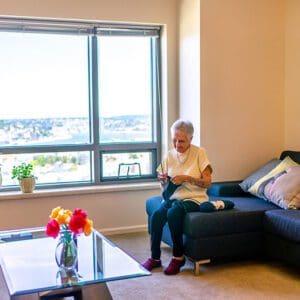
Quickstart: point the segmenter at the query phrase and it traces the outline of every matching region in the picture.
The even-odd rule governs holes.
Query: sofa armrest
[[[244,192],[238,184],[242,182],[240,181],[226,181],[224,182],[214,182],[208,190],[207,192],[209,196],[215,196],[232,197],[236,197],[245,196],[249,194],[245,192]]]

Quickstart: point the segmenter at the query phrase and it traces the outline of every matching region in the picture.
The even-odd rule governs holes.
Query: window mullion
[[[153,101],[154,110],[153,112],[153,116],[155,119],[153,123],[154,125],[153,131],[154,135],[153,137],[155,142],[157,143],[157,158],[160,162],[162,158],[161,156],[162,150],[161,152],[162,130],[162,106],[161,83],[161,59],[160,52],[161,54],[160,43],[160,38],[152,38],[152,50],[154,54],[152,57],[153,61],[152,69],[153,71],[153,96],[154,94]]]
[[[91,36],[90,59],[90,79],[91,101],[91,131],[92,135],[91,138],[93,153],[92,157],[93,173],[95,182],[97,185],[100,181],[100,172],[101,164],[100,166],[99,143],[99,105],[98,100],[99,102],[98,83],[98,57],[97,36],[95,35]]]

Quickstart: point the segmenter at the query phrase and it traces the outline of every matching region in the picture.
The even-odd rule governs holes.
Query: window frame
[[[81,34],[87,36],[88,57],[89,91],[89,118],[90,140],[90,144],[82,144],[42,145],[0,146],[0,155],[15,154],[48,153],[88,151],[91,155],[90,170],[91,182],[77,182],[59,183],[39,184],[37,180],[37,188],[40,189],[63,187],[88,186],[132,182],[142,182],[153,181],[156,177],[156,167],[161,158],[161,103],[160,78],[161,80],[160,26],[100,23],[82,21],[54,20],[26,18],[18,18],[0,17],[0,31],[40,33],[59,34]],[[121,36],[151,36],[151,64],[152,68],[151,72],[152,110],[152,142],[120,143],[110,143],[100,144],[99,139],[99,112],[98,108],[99,104],[98,89],[98,61],[97,57],[98,53],[97,37],[102,35]],[[152,152],[152,171],[149,176],[145,176],[129,178],[103,178],[102,165],[101,158],[103,154],[121,152],[144,152]],[[2,186],[2,190],[16,190],[17,186]]]

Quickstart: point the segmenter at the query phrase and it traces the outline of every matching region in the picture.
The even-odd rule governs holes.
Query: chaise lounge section
[[[211,187],[208,191],[209,196],[209,200],[231,200],[236,206],[232,209],[210,213],[198,212],[189,213],[185,216],[184,225],[184,233],[185,255],[194,262],[195,274],[199,274],[200,264],[219,259],[239,257],[254,257],[266,255],[275,258],[280,259],[297,266],[300,266],[300,210],[289,210],[283,209],[277,205],[259,197],[254,196],[247,192],[243,191],[240,185],[241,181],[233,181],[231,182],[225,182],[213,183]],[[160,196],[147,199],[146,205],[146,209],[149,219],[154,210],[158,208],[162,200]],[[283,160],[286,156],[290,156],[294,161],[300,163],[300,152],[292,151],[284,151],[279,159]],[[163,241],[172,247],[172,242],[168,226],[166,223],[163,232]]]

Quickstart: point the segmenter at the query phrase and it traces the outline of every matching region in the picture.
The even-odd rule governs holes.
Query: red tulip
[[[79,234],[83,232],[87,221],[87,213],[81,209],[78,208],[74,211],[69,223],[69,229],[76,234]]]
[[[75,215],[79,215],[83,217],[84,218],[86,218],[88,216],[87,213],[80,208],[76,208],[73,213],[73,217]]]
[[[59,223],[54,219],[50,220],[47,224],[46,229],[46,234],[51,237],[56,238],[58,236],[60,229]]]

